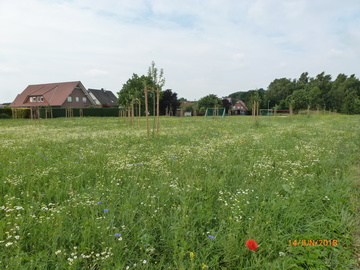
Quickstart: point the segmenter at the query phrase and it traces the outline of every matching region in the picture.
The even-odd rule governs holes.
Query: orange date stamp
[[[338,240],[288,240],[288,245],[291,246],[318,246],[316,247],[325,246],[338,246]]]

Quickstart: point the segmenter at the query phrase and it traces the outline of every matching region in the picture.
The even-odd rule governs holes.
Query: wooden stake
[[[131,116],[132,122],[133,125],[134,123],[134,102],[131,102],[131,110],[132,118]]]
[[[147,132],[147,136],[149,136],[149,129],[148,114],[148,96],[147,89],[145,86],[144,90],[145,96],[145,106],[146,122]]]
[[[255,118],[256,105],[256,101],[254,101],[253,106],[252,113]]]
[[[157,89],[157,116],[156,120],[157,132],[158,135],[159,131],[159,124],[160,126],[159,115],[160,115],[159,108],[160,95],[160,91],[161,90]]]
[[[141,110],[141,102],[139,99],[139,104],[138,117],[138,121],[140,124]]]

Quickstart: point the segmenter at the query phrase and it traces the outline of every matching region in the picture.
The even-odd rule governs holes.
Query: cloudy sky
[[[163,68],[166,81],[164,89],[169,89],[190,100],[198,99],[208,94],[215,94],[221,97],[234,92],[266,87],[276,78],[297,78],[306,70],[312,78],[323,71],[335,77],[340,73],[360,75],[360,0],[163,0],[0,0],[0,102],[10,102],[30,84],[81,80],[86,88],[103,88],[118,92],[133,73],[145,76],[152,60],[156,62],[156,67]]]

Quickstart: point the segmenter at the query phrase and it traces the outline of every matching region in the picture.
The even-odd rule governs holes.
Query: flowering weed
[[[265,117],[255,129],[252,117],[229,117],[216,121],[199,117],[187,118],[161,118],[162,128],[158,136],[147,137],[144,119],[137,125],[132,126],[123,119],[103,118],[43,119],[34,125],[28,120],[0,121],[2,141],[0,148],[0,269],[31,269],[35,265],[40,269],[134,269],[144,267],[148,269],[282,269],[286,268],[309,269],[348,269],[354,266],[353,256],[354,250],[353,236],[356,226],[355,217],[359,188],[354,183],[354,175],[351,169],[357,164],[360,147],[360,135],[359,116],[315,116],[310,118],[304,117],[283,118]],[[289,245],[295,241],[307,243],[311,240],[336,240],[337,246],[309,246]],[[249,236],[256,238],[261,248],[254,242],[246,242]]]

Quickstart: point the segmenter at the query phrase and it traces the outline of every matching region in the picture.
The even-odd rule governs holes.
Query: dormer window
[[[31,103],[38,102],[43,102],[43,96],[31,96],[30,95],[29,100]]]

